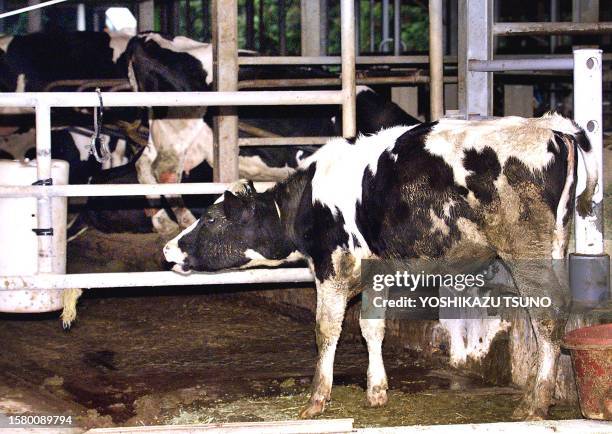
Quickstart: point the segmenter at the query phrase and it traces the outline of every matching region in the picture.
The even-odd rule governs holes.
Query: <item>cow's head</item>
[[[271,192],[257,193],[250,180],[240,192],[226,191],[222,201],[211,206],[203,213],[200,219],[166,244],[163,251],[167,261],[176,264],[173,269],[178,272],[187,273],[191,271],[214,271],[222,269],[254,266],[259,265],[277,265],[288,258],[292,250],[290,244],[286,239],[280,209]]]

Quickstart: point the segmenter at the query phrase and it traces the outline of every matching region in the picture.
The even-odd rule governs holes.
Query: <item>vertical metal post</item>
[[[354,0],[341,0],[341,51],[342,69],[341,74],[343,98],[342,113],[343,136],[347,138],[351,138],[356,136],[356,100],[355,51],[354,4]]]
[[[201,0],[202,14],[202,24],[203,32],[202,37],[204,41],[208,41],[212,39],[210,12],[210,0]]]
[[[468,60],[472,59],[481,60],[490,60],[492,56],[492,0],[459,0],[458,82],[459,88],[459,110],[467,117],[474,115],[489,116],[492,112],[492,72],[477,72],[468,70]]]
[[[355,36],[356,56],[361,52],[361,38],[360,40],[361,32],[361,1],[359,0],[355,0]]]
[[[85,31],[86,29],[86,15],[85,4],[81,3],[80,2],[77,6],[77,31]]]
[[[383,52],[387,52],[386,46],[386,42],[390,40],[389,17],[389,0],[382,0],[382,34],[381,43]]]
[[[246,31],[245,39],[246,41],[246,48],[250,50],[255,50],[254,23],[254,13],[255,15],[254,6],[254,0],[245,0]],[[281,7],[279,1],[279,19],[280,17],[280,11]],[[279,27],[280,30],[280,24]]]
[[[259,15],[258,28],[258,36],[259,44],[258,51],[264,51],[265,45],[265,23],[264,4],[264,0],[259,0],[258,17]]]
[[[190,37],[191,37],[192,28],[191,15],[191,1],[189,0],[185,0],[185,11],[184,15],[185,23],[185,36]]]
[[[321,5],[319,0],[301,0],[301,52],[302,56],[319,56],[321,53]]]
[[[374,53],[375,51],[375,23],[374,6],[375,8],[374,0],[370,0],[369,19],[369,28],[370,36],[369,34],[370,49],[370,53]]]
[[[52,178],[51,162],[51,111],[49,106],[39,101],[36,107],[36,145],[37,177],[39,181],[47,180]],[[38,236],[38,273],[49,273],[53,272],[53,261],[54,257],[53,246],[53,233],[39,231]],[[43,229],[52,230],[52,218],[51,197],[47,196],[37,197],[37,225],[39,230]]]
[[[394,0],[394,55],[398,57],[401,53],[401,0]]]
[[[38,32],[42,30],[42,9],[37,9],[32,11],[28,12],[28,18],[27,29],[28,33]],[[28,6],[39,4],[41,0],[28,0]]]
[[[430,72],[430,113],[432,121],[440,119],[444,114],[444,99],[443,68],[443,13],[442,0],[429,0],[429,50]]]
[[[0,0],[0,13],[2,13],[6,11],[5,0]],[[5,28],[4,21],[3,19],[0,19],[0,34],[4,33],[5,32]]]
[[[328,0],[319,0],[319,5],[320,15],[319,19],[320,31],[320,36],[319,55],[328,55]]]
[[[279,18],[278,16],[279,22],[279,50],[281,56],[287,56],[286,33],[287,33],[286,28],[286,0],[279,0],[278,12]]]
[[[154,0],[146,0],[138,3],[138,32],[146,31],[150,31],[154,30],[154,21],[155,13],[154,4]]]
[[[576,252],[580,254],[598,255],[604,253],[603,234],[603,170],[602,141],[602,51],[598,49],[574,49],[574,119],[585,131],[592,145],[593,162],[597,165],[599,184],[593,198],[594,208],[594,215],[586,218],[575,215],[575,226]],[[584,189],[586,176],[583,159],[579,153],[578,178],[576,191],[577,195]]]
[[[238,62],[237,31],[237,0],[213,0],[213,48],[215,91],[238,91]],[[213,170],[215,182],[232,182],[238,179],[239,175],[238,166],[238,120],[236,107],[218,107],[218,114],[214,120],[214,165]]]

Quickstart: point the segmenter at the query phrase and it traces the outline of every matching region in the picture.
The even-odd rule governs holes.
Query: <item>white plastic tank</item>
[[[0,198],[0,270],[0,276],[34,275],[37,271],[37,262],[38,240],[32,229],[37,228],[37,207],[35,198]],[[0,291],[0,312],[13,312],[17,313],[54,311],[62,308],[62,290],[42,290]],[[54,257],[53,262],[53,273],[66,273],[66,242],[67,198],[55,196],[52,200]],[[37,179],[36,161],[29,162],[0,160],[0,185],[32,185]],[[52,160],[52,177],[55,185],[68,184],[69,163],[59,160]]]

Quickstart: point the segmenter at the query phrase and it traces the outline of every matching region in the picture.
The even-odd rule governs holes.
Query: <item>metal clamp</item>
[[[48,178],[46,179],[38,180],[32,183],[32,185],[37,186],[49,186],[53,185],[53,180],[52,178]]]
[[[32,230],[36,235],[37,236],[53,236],[54,232],[53,228],[33,228]]]

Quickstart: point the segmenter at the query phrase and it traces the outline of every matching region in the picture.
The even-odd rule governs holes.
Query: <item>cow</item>
[[[310,399],[299,415],[308,419],[323,412],[331,393],[334,356],[347,302],[364,288],[359,278],[363,259],[389,259],[468,260],[482,265],[499,258],[511,273],[520,296],[548,295],[553,307],[544,311],[527,308],[538,345],[536,375],[514,415],[529,419],[546,418],[554,389],[560,338],[567,318],[567,281],[560,263],[566,257],[574,204],[580,216],[592,214],[592,198],[598,182],[593,153],[585,132],[570,120],[553,113],[536,119],[512,117],[475,121],[445,119],[410,127],[400,126],[386,129],[373,136],[360,136],[354,144],[344,139],[333,139],[302,163],[293,175],[266,192],[255,192],[250,182],[239,195],[226,191],[222,202],[209,207],[202,217],[165,245],[163,252],[176,272],[209,271],[265,265],[270,267],[305,257],[314,275],[317,290],[316,337],[319,353]],[[387,403],[387,382],[381,350],[385,326],[384,319],[359,319],[369,353],[366,398],[371,407]],[[574,202],[577,150],[583,155],[586,166],[586,188]]]
[[[194,167],[206,160],[213,167],[213,142],[211,112],[207,107],[171,107],[152,109],[149,121],[150,129],[149,146],[137,165],[139,182],[144,183],[179,182],[182,172],[188,173]],[[210,91],[213,80],[211,44],[199,42],[181,36],[169,40],[156,33],[143,33],[131,39],[125,52],[130,82],[135,91]],[[342,118],[338,107],[239,107],[238,112],[240,121],[258,129],[282,136],[337,136],[341,130],[341,125],[333,120]],[[239,162],[240,176],[255,180],[276,181],[284,179],[295,170],[300,160],[313,152],[313,147],[275,147],[266,148],[245,147],[240,149]],[[360,133],[368,134],[377,132],[381,128],[399,124],[411,125],[420,122],[367,87],[359,86],[357,100],[357,128]],[[284,68],[240,67],[239,80],[259,78],[289,78],[330,77],[331,75],[319,69],[296,67]],[[156,228],[163,233],[173,232],[176,226],[162,209],[156,216]],[[184,228],[194,222],[194,216],[179,203],[173,209],[180,226]],[[242,52],[247,56],[253,53]]]
[[[131,150],[130,139],[123,135],[110,131],[106,131],[100,135],[101,141],[106,144],[109,154],[106,160],[98,162],[90,152],[91,138],[95,132],[86,128],[76,127],[60,127],[51,129],[52,158],[64,160],[69,162],[69,184],[87,184],[90,178],[101,170],[124,165],[129,161]],[[13,160],[36,159],[35,132],[33,128],[23,132],[0,137],[0,149],[13,156]]]
[[[127,79],[127,66],[124,53],[131,35],[119,32],[100,32],[81,31],[77,32],[41,32],[18,36],[0,36],[0,92],[38,92],[45,91],[47,86],[54,81],[73,79],[85,80],[90,79]]]

